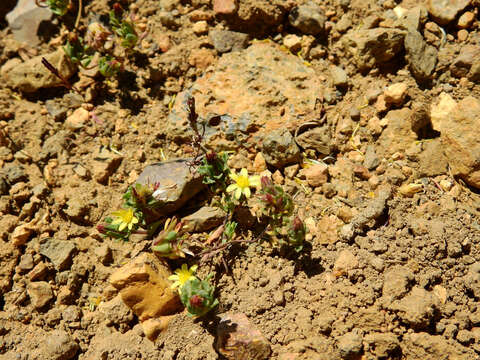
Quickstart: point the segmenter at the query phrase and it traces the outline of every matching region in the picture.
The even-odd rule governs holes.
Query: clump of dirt
[[[70,79],[81,95],[60,87],[23,93],[8,81],[9,72],[30,59],[57,51],[65,39],[67,31],[54,32],[37,46],[17,41],[9,26],[0,30],[0,62],[3,79],[0,94],[0,359],[217,359],[218,322],[224,313],[243,313],[271,346],[271,359],[425,359],[442,357],[468,360],[480,357],[480,209],[479,146],[475,134],[479,124],[478,2],[466,1],[438,6],[443,1],[289,1],[177,0],[122,2],[144,20],[148,31],[137,53],[126,63],[126,72],[112,81],[80,72]],[[149,248],[149,241],[135,235],[126,243],[102,237],[94,227],[122,204],[122,196],[148,164],[195,155],[183,102],[187,93],[195,96],[209,149],[233,151],[229,166],[254,172],[270,171],[276,184],[282,185],[292,197],[308,229],[306,250],[299,254],[281,251],[267,243],[236,246],[222,263],[211,262],[201,272],[213,272],[220,306],[200,321],[183,314],[177,314],[155,342],[148,340],[140,323],[107,280],[114,271]],[[111,9],[108,1],[85,2],[81,26],[101,19]],[[264,145],[281,143],[287,138],[287,148]],[[200,207],[197,202],[185,211]]]

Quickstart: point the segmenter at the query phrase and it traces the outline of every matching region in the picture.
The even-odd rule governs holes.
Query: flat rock
[[[46,338],[42,343],[39,349],[35,351],[36,356],[33,357],[39,359],[60,360],[69,360],[74,358],[79,350],[80,350],[80,346],[76,343],[68,333],[62,330],[55,330],[48,334]]]
[[[25,0],[20,0],[14,9],[5,16],[14,37],[17,41],[26,43],[30,46],[35,46],[40,44],[41,40],[38,35],[41,23],[46,21],[50,21],[53,15],[51,11],[48,7],[40,7],[35,4],[35,1]]]
[[[4,64],[0,71],[1,76],[6,84],[11,87],[27,93],[31,93],[43,88],[49,88],[59,86],[63,83],[47,69],[42,63],[43,57],[58,69],[59,73],[68,80],[75,72],[75,67],[71,65],[62,48],[52,53],[45,55],[36,56],[22,63],[19,59],[13,59]]]
[[[236,51],[241,50],[247,47],[249,36],[248,34],[237,32],[225,30],[213,30],[208,34],[213,43],[215,49],[220,53],[226,53],[232,51]]]
[[[133,312],[142,321],[160,316],[173,314],[181,309],[181,305],[178,293],[170,288],[171,284],[168,278],[171,274],[167,265],[159,260],[156,256],[150,253],[143,253],[135,258],[112,274],[110,278],[110,284],[118,290],[123,301]]]
[[[277,45],[269,43],[256,43],[244,50],[223,54],[215,68],[210,69],[192,85],[189,91],[196,99],[196,109],[201,121],[206,123],[205,139],[213,147],[224,145],[224,135],[229,143],[257,146],[266,134],[276,128],[288,128],[291,132],[309,116],[314,113],[316,103],[323,101],[323,87],[312,68],[307,66],[296,56],[287,54]],[[184,107],[186,92],[182,92],[177,96],[175,105],[169,115],[166,131],[168,138],[177,142],[189,142],[192,134]],[[216,118],[220,120],[218,125],[207,120]]]
[[[226,214],[223,210],[218,207],[212,207],[204,206],[194,213],[183,218],[182,217],[182,222],[185,223],[185,227],[194,232],[202,232],[210,230],[218,226],[223,223]]]
[[[382,28],[369,29],[351,30],[342,38],[343,45],[345,49],[353,58],[361,71],[369,69],[377,65],[383,64],[390,61],[403,50],[404,46],[405,31],[396,29]]]
[[[216,348],[226,359],[231,360],[247,359],[258,360],[269,359],[271,352],[270,344],[257,328],[250,322],[245,314],[241,313],[235,313],[231,314],[223,314],[217,328],[217,335]]]
[[[76,249],[75,245],[72,241],[59,240],[52,238],[50,238],[40,245],[40,254],[48,258],[52,262],[55,267],[57,271],[62,271],[68,268],[71,264],[72,256]]]
[[[441,140],[444,151],[453,174],[460,177],[468,184],[476,188],[480,188],[480,143],[476,135],[476,131],[480,126],[480,101],[473,97],[467,97],[457,103],[448,95],[441,95],[440,100],[437,104],[433,104],[431,111],[433,128],[441,133]]]
[[[36,309],[41,309],[45,307],[54,297],[52,289],[49,283],[42,281],[32,282],[27,285],[27,292],[31,300],[32,305]]]
[[[161,216],[169,214],[181,208],[186,202],[204,188],[201,176],[192,168],[188,164],[188,160],[184,159],[177,159],[164,162],[148,165],[139,176],[136,182],[143,185],[153,185],[157,184],[160,189],[165,189],[157,199],[165,204],[158,208],[158,212]]]
[[[428,0],[427,5],[427,9],[432,18],[440,25],[446,25],[455,19],[458,14],[468,6],[471,4],[471,0]]]
[[[329,155],[335,148],[335,144],[332,138],[332,134],[327,126],[323,126],[321,127],[317,127],[308,130],[300,134],[295,138],[296,142],[301,148],[306,149],[312,149],[316,151],[325,156]]]

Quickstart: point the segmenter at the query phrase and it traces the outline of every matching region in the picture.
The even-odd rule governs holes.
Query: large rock
[[[157,200],[163,202],[163,206],[157,208],[157,214],[163,216],[171,213],[181,208],[186,202],[200,191],[203,187],[202,178],[194,169],[190,167],[187,160],[182,159],[178,159],[149,165],[145,168],[138,178],[136,182],[143,185],[158,185],[158,188],[164,190],[158,195]]]
[[[41,23],[48,21],[52,18],[52,11],[47,7],[40,7],[36,5],[35,1],[27,0],[20,0],[14,9],[6,15],[6,19],[15,39],[20,42],[24,42],[31,46],[37,46],[41,41],[38,35]]]
[[[221,57],[215,69],[210,70],[197,80],[189,91],[196,98],[196,106],[200,119],[211,120],[206,127],[205,138],[212,146],[219,147],[227,144],[223,142],[224,135],[236,148],[240,144],[247,146],[256,146],[272,130],[278,128],[287,128],[292,131],[314,113],[316,102],[323,100],[322,96],[323,88],[313,69],[307,66],[297,56],[286,54],[278,45],[267,43],[255,43],[245,50],[226,54]],[[192,134],[184,107],[186,92],[178,94],[176,102],[169,116],[166,130],[168,138],[178,142],[189,142]],[[214,120],[220,118],[218,126]]]
[[[437,64],[438,52],[435,47],[427,44],[420,33],[415,30],[410,30],[407,34],[404,42],[406,53],[406,58],[409,65],[409,69],[416,80],[422,82],[431,78]]]
[[[42,63],[43,57],[57,69],[64,78],[69,79],[75,72],[75,67],[73,67],[62,48],[56,51],[46,55],[40,55],[23,62],[16,58],[9,61],[2,66],[0,73],[3,80],[8,86],[19,89],[21,91],[28,93],[34,92],[42,88],[50,88],[62,85],[62,81],[50,72]]]
[[[346,51],[352,55],[360,70],[367,70],[377,65],[383,64],[393,60],[404,48],[405,31],[395,29],[381,28],[372,29],[350,30],[342,39]]]
[[[455,19],[458,14],[468,6],[469,6],[472,0],[428,0],[427,7],[428,12],[437,23],[441,25],[446,25]]]
[[[447,94],[441,94],[438,104],[433,104],[431,110],[431,117],[433,129],[441,133],[441,139],[443,148],[449,164],[454,175],[458,176],[471,186],[480,189],[480,143],[476,134],[476,130],[480,128],[480,101],[472,97],[468,97],[457,103]]]
[[[165,315],[171,315],[181,309],[181,304],[177,292],[170,288],[171,284],[168,278],[171,274],[169,268],[154,255],[150,253],[143,253],[137,257],[111,275],[110,280],[111,285],[119,290],[121,298],[125,303],[141,321]]]

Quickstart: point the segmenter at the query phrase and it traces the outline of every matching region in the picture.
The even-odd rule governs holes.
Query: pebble
[[[291,10],[288,18],[291,25],[305,34],[313,35],[317,35],[324,31],[326,19],[324,12],[321,7],[312,1],[308,1],[308,2],[302,5],[296,7]]]
[[[266,170],[267,169],[267,165],[264,157],[262,153],[260,152],[258,152],[255,157],[253,164],[253,171],[256,173],[260,173]]]
[[[200,35],[208,33],[208,23],[205,21],[198,21],[193,24],[192,29],[195,34]]]
[[[213,0],[213,9],[215,14],[223,14],[228,15],[232,14],[236,12],[236,7],[235,0]]]
[[[352,358],[357,355],[362,351],[363,347],[363,337],[358,330],[354,330],[347,333],[340,337],[338,341],[338,348],[340,352],[340,356],[344,359],[348,359]]]
[[[16,227],[11,235],[11,240],[13,245],[18,247],[24,245],[28,240],[32,234],[33,230],[29,224],[23,224]]]
[[[216,30],[209,31],[209,36],[211,39],[214,47],[219,53],[223,53],[240,50],[246,48],[249,38],[248,34],[237,32],[225,30]]]
[[[76,109],[65,121],[65,125],[68,129],[72,130],[76,130],[81,128],[86,124],[90,117],[90,113],[86,110],[80,107],[81,108]]]
[[[69,360],[74,358],[77,353],[80,349],[80,346],[72,339],[68,333],[62,330],[54,330],[46,339],[42,344],[39,350],[38,354],[41,354],[42,358],[53,360]],[[34,358],[40,358],[39,356]]]
[[[40,309],[45,307],[53,298],[53,293],[50,285],[46,282],[42,281],[32,282],[28,284],[27,288],[27,292],[31,300],[32,305],[36,309]]]
[[[348,76],[345,70],[338,66],[330,66],[330,71],[333,83],[336,87],[345,88],[348,84]]]
[[[305,176],[308,184],[313,187],[317,187],[321,186],[327,182],[328,180],[328,166],[324,164],[315,164],[303,170],[303,173]]]
[[[347,250],[343,250],[338,256],[337,260],[335,262],[333,269],[334,273],[337,277],[340,276],[346,275],[349,271],[354,269],[358,267],[359,263],[357,258],[351,251]]]
[[[402,105],[405,99],[407,92],[407,85],[404,83],[397,83],[391,85],[384,91],[384,95],[385,101],[388,104],[398,105]]]
[[[35,1],[25,0],[20,0],[12,11],[8,13],[5,17],[8,22],[10,31],[12,31],[15,40],[26,43],[30,46],[33,47],[41,43],[41,39],[39,33],[41,23],[47,23],[51,20],[53,13],[48,7],[40,7],[35,4]]]
[[[446,1],[442,0],[428,0],[427,5],[427,9],[430,14],[435,20],[439,25],[446,25],[453,21],[460,12],[470,5],[471,0],[450,0]]]
[[[468,31],[464,29],[462,29],[458,31],[457,36],[458,40],[463,42],[467,40],[469,35]]]
[[[290,51],[295,53],[299,51],[301,48],[302,43],[302,39],[298,36],[294,34],[287,34],[283,39],[283,45],[287,47]]]
[[[457,27],[461,29],[466,29],[470,27],[475,19],[475,14],[472,12],[468,11],[466,12],[460,16],[457,23]]]

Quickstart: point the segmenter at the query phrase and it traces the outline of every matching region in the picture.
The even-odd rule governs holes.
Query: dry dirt
[[[440,30],[430,18],[420,23],[422,37],[438,52],[438,61],[428,80],[415,76],[402,44],[394,56],[380,64],[367,64],[377,55],[370,53],[359,60],[343,49],[347,34],[359,32],[367,26],[398,30],[393,9],[397,5],[409,10],[418,4],[414,1],[334,0],[318,1],[327,18],[325,33],[308,36],[289,24],[288,13],[307,1],[239,0],[236,15],[215,14],[210,0],[135,1],[139,16],[146,20],[149,31],[136,58],[128,64],[126,74],[113,81],[87,81],[83,74],[72,77],[89,102],[61,87],[25,93],[0,84],[0,360],[65,359],[219,359],[214,345],[219,315],[226,312],[243,312],[271,344],[271,359],[478,359],[480,355],[480,190],[452,172],[452,162],[426,114],[444,91],[458,101],[470,95],[480,99],[480,87],[474,76],[467,76],[462,64],[451,67],[465,45],[477,46],[480,40],[477,1],[471,1],[466,9],[476,16],[466,28],[466,39],[454,21]],[[281,252],[267,244],[238,247],[228,256],[228,272],[221,263],[208,265],[201,273],[217,270],[215,280],[220,306],[202,322],[179,313],[154,344],[145,337],[137,318],[121,303],[107,280],[112,272],[143,251],[148,251],[148,241],[134,237],[128,244],[100,237],[94,226],[122,203],[121,196],[146,165],[168,158],[192,156],[187,136],[176,122],[186,118],[180,95],[194,85],[201,117],[212,111],[233,117],[240,128],[238,114],[251,106],[253,127],[211,137],[210,147],[235,151],[230,166],[253,169],[254,156],[262,150],[262,140],[272,129],[288,127],[307,157],[326,161],[329,177],[320,186],[303,174],[298,164],[269,169],[295,199],[299,214],[308,221],[310,248],[300,256]],[[16,42],[6,24],[0,23],[0,66],[16,56],[25,59],[57,50],[62,41],[58,31],[49,35],[36,47]],[[282,75],[278,87],[266,83],[271,77],[254,75],[266,65],[250,66],[248,54],[264,51],[293,64],[306,77]],[[207,31],[193,31],[196,22],[205,20],[210,31],[225,29],[248,34],[248,40],[226,39],[227,44],[236,44],[232,51],[216,46]],[[398,83],[406,84],[406,96],[396,104],[381,104],[385,87]],[[86,1],[83,25],[109,10],[110,1]],[[64,119],[82,106],[96,115],[79,124],[70,124]],[[291,50],[281,45],[289,33],[300,37],[299,47]],[[422,188],[411,196],[402,195],[402,186],[416,183]],[[303,115],[286,118],[292,102]],[[282,98],[277,91],[288,87],[292,97]],[[51,254],[46,248],[52,238],[58,240]],[[476,127],[458,137],[475,137]],[[335,79],[333,65],[345,69]],[[27,239],[15,241],[23,230]],[[252,79],[242,79],[252,70]]]

